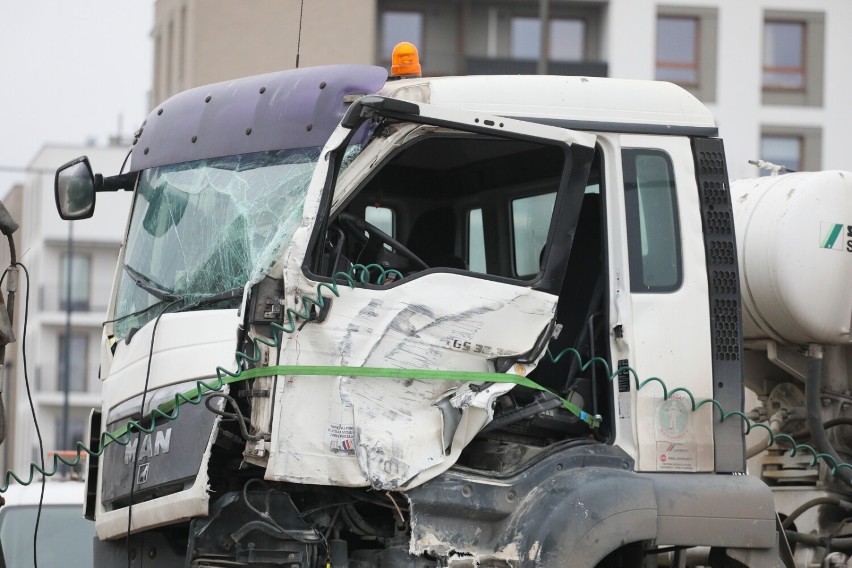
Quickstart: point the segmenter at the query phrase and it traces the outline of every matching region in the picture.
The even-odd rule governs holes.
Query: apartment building
[[[38,460],[38,444],[26,392],[24,362],[22,355],[25,314],[27,318],[26,341],[27,376],[46,453],[65,449],[74,442],[83,439],[90,409],[100,407],[99,357],[102,324],[105,319],[119,251],[130,203],[130,192],[99,193],[94,218],[73,223],[60,220],[56,211],[53,190],[55,168],[80,155],[87,155],[96,172],[118,172],[128,150],[125,146],[99,147],[45,145],[30,162],[24,184],[12,190],[3,201],[22,226],[16,236],[18,260],[26,266],[29,273],[29,305],[26,313],[26,278],[22,271],[15,318],[17,342],[7,347],[7,372],[4,396],[9,430],[3,453],[6,468],[22,474],[28,471],[28,465]],[[65,427],[65,380],[68,384],[68,428]],[[4,267],[8,257],[4,242]]]
[[[795,169],[852,168],[852,160],[842,142],[852,126],[852,114],[847,111],[848,94],[852,88],[852,68],[843,63],[843,54],[852,53],[852,37],[843,31],[852,23],[852,4],[843,0],[447,0],[306,0],[254,0],[246,4],[221,0],[157,0],[153,37],[155,49],[152,106],[182,89],[241,76],[295,67],[297,49],[303,66],[339,63],[372,63],[388,67],[392,46],[403,39],[418,45],[425,74],[539,73],[667,80],[682,85],[707,104],[716,117],[725,140],[731,177],[749,177],[761,173],[747,161],[761,158]]]

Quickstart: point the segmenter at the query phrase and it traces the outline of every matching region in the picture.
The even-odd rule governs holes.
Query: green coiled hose
[[[129,420],[124,426],[113,432],[103,431],[96,448],[90,448],[78,441],[74,458],[69,459],[54,453],[52,468],[30,463],[28,479],[24,479],[11,471],[7,471],[0,492],[5,493],[13,479],[23,486],[32,483],[37,473],[47,477],[55,476],[62,464],[73,468],[79,464],[83,454],[100,457],[111,442],[126,446],[131,442],[133,431],[151,434],[159,420],[173,421],[179,418],[181,406],[186,403],[197,405],[202,403],[205,392],[220,392],[225,385],[261,377],[282,375],[301,376],[352,376],[501,383],[509,383],[559,395],[525,377],[500,373],[365,367],[294,365],[286,366],[271,366],[248,369],[244,368],[244,363],[256,363],[260,361],[259,344],[276,349],[281,345],[278,332],[290,334],[296,331],[298,320],[309,321],[314,317],[313,308],[325,308],[326,301],[322,294],[323,288],[336,297],[341,296],[337,282],[342,280],[351,288],[355,288],[355,275],[359,274],[359,283],[370,283],[371,275],[377,272],[376,284],[384,284],[390,275],[402,279],[402,274],[395,270],[386,270],[378,264],[364,265],[355,264],[347,273],[339,272],[334,275],[331,282],[317,284],[315,297],[301,295],[302,310],[287,308],[284,313],[286,321],[283,325],[273,321],[270,326],[275,330],[270,341],[262,337],[251,338],[255,347],[253,356],[238,350],[235,354],[237,370],[231,371],[221,366],[216,368],[216,379],[212,384],[198,379],[196,387],[184,393],[176,393],[173,399],[151,410],[148,428],[141,421]],[[767,448],[779,441],[791,443],[791,457],[802,449],[812,455],[811,466],[823,459],[829,466],[832,474],[843,468],[852,469],[852,463],[838,463],[833,456],[818,452],[808,444],[799,444],[788,434],[773,434],[765,424],[751,422],[743,412],[738,410],[726,411],[716,399],[705,399],[698,401],[688,388],[680,387],[670,390],[660,377],[651,377],[641,381],[638,374],[632,367],[621,367],[612,372],[606,360],[596,356],[585,363],[579,351],[567,347],[555,356],[547,349],[547,356],[555,363],[568,354],[575,356],[583,372],[596,363],[604,368],[610,381],[623,372],[627,372],[633,377],[637,391],[652,383],[658,383],[663,391],[663,399],[667,400],[676,393],[683,393],[691,400],[691,408],[694,412],[707,403],[717,408],[722,422],[734,416],[740,417],[746,428],[744,434],[748,434],[753,428],[764,427],[770,436]],[[593,429],[600,425],[600,417],[591,415],[559,396],[563,407],[577,416]]]

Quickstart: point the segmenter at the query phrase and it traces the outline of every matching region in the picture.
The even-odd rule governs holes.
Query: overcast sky
[[[0,198],[16,182],[23,181],[25,172],[5,172],[4,168],[25,168],[44,143],[82,144],[92,140],[101,146],[122,127],[121,134],[126,137],[138,127],[147,112],[147,98],[151,83],[153,50],[150,34],[153,24],[154,0],[26,0],[5,3],[0,15],[0,160]]]

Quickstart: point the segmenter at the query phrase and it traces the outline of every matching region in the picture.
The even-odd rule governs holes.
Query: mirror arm
[[[101,174],[95,174],[94,179],[94,186],[95,192],[109,192],[122,190],[129,191],[133,189],[137,172],[130,172],[129,173],[113,176],[105,177]]]

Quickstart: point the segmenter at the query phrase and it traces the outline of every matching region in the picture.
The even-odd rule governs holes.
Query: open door
[[[316,293],[318,282],[337,280],[341,290],[320,322],[310,324],[283,339],[279,365],[330,365],[529,374],[554,334],[554,316],[594,150],[594,135],[471,112],[369,97],[351,109],[341,128],[356,132],[329,152],[330,167],[323,190],[305,205],[305,233],[310,225],[311,239],[295,237],[284,272],[286,298]],[[367,486],[384,489],[410,488],[436,476],[455,463],[461,450],[492,417],[492,402],[514,385],[462,381],[352,377],[280,376],[275,389],[271,452],[266,475],[270,479],[330,485]],[[353,289],[342,284],[341,272],[355,280]]]

